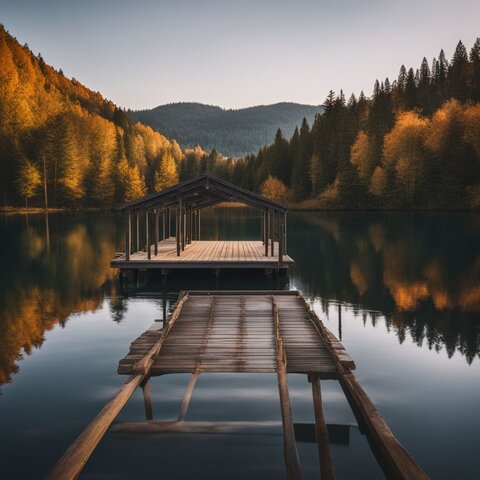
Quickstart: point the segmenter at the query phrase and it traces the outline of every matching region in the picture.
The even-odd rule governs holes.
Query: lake
[[[161,322],[182,289],[283,288],[300,289],[325,323],[341,340],[355,361],[357,377],[401,442],[432,479],[477,478],[480,440],[480,215],[451,213],[337,213],[291,212],[288,216],[288,253],[296,262],[286,279],[261,273],[223,274],[218,278],[210,272],[171,274],[163,284],[159,274],[140,275],[134,284],[122,285],[108,261],[122,248],[122,217],[115,213],[13,215],[1,217],[0,340],[0,479],[42,479],[53,464],[126,379],[116,373],[118,361],[127,353],[130,343],[156,320]],[[80,478],[210,478],[285,479],[281,428],[258,433],[205,435],[175,434],[144,436],[109,431],[95,452]],[[196,384],[187,418],[191,420],[223,420],[278,421],[280,417],[276,374],[203,374]],[[336,381],[323,381],[322,390],[327,423],[346,426],[349,437],[331,445],[338,479],[384,478]],[[258,219],[250,208],[218,208],[208,210],[202,217],[202,238],[235,239],[259,239]],[[169,375],[151,379],[154,419],[176,419],[189,375]],[[288,375],[295,423],[310,423],[314,421],[310,386],[303,375]],[[315,443],[298,442],[304,478],[319,478],[317,452]],[[142,393],[138,390],[118,417],[118,422],[145,420]]]

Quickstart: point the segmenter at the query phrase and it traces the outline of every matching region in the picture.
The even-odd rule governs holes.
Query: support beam
[[[198,231],[197,240],[201,240],[201,211],[199,208],[198,213]]]
[[[274,254],[274,250],[275,230],[275,220],[276,212],[272,212],[271,215],[270,238],[271,236],[271,255],[273,258]]]
[[[162,240],[165,240],[166,238],[166,210],[164,209],[162,209]]]
[[[129,261],[130,259],[131,247],[131,213],[129,210],[126,214],[125,219],[125,261]]]
[[[146,245],[147,257],[149,261],[151,258],[151,250],[149,226],[149,211],[150,210],[146,209],[145,214],[145,225],[146,241]]]
[[[284,226],[283,224],[281,215],[277,215],[278,221],[278,260],[279,268],[281,268],[283,260],[283,248]]]
[[[140,213],[138,210],[136,213],[136,249],[137,251],[141,251],[142,250],[140,242]]]
[[[262,210],[260,220],[260,237],[262,241],[262,243],[265,243],[264,234],[264,213]]]
[[[154,240],[154,255],[157,256],[158,254],[159,231],[159,210],[157,207],[155,210],[155,221]]]
[[[284,237],[283,246],[284,250],[282,254],[287,255],[287,216],[285,212],[284,215]]]
[[[151,391],[149,378],[147,378],[141,385],[144,398],[144,402],[146,419],[148,421],[153,420],[153,412],[151,396]]]
[[[186,237],[186,211],[185,207],[183,207],[181,216],[181,220],[182,230],[181,235],[182,251],[186,250],[185,249]]]
[[[336,480],[334,466],[329,447],[329,437],[323,411],[321,394],[320,379],[318,374],[310,374],[310,378],[312,386],[313,402],[314,406],[316,438],[317,442],[320,465],[321,479],[330,480]]]
[[[177,256],[180,256],[181,247],[180,244],[180,218],[181,200],[180,200],[176,210],[176,220],[175,224],[176,234]]]
[[[269,231],[269,214],[268,210],[265,210],[264,215],[264,241],[265,253],[265,257],[268,257],[268,251]]]
[[[171,209],[169,208],[167,208],[166,227],[167,227],[166,232],[166,238],[169,238],[171,235]]]

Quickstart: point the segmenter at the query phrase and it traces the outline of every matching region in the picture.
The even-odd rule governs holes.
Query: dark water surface
[[[292,213],[288,217],[288,252],[297,262],[291,269],[288,283],[256,273],[213,277],[212,272],[170,276],[164,289],[160,277],[152,275],[140,278],[137,287],[123,291],[109,262],[116,250],[122,250],[122,218],[114,214],[61,214],[0,217],[0,479],[41,479],[78,434],[126,379],[116,374],[117,362],[128,350],[130,342],[163,315],[163,298],[171,308],[181,288],[297,288],[303,291],[323,321],[341,339],[357,365],[356,375],[398,437],[432,479],[471,479],[479,477],[480,417],[480,216],[464,214]],[[147,436],[108,433],[85,468],[81,478],[206,478],[270,479],[285,478],[281,429],[275,426],[259,433],[204,435],[170,434]],[[276,375],[204,374],[197,381],[187,419],[219,421],[238,420],[279,422],[280,416]],[[327,424],[349,426],[349,441],[331,446],[338,479],[384,478],[336,381],[324,381],[322,389]],[[205,236],[227,239],[259,237],[259,222],[250,209],[219,208],[202,216],[202,231]],[[171,375],[151,379],[155,420],[176,419],[189,375]],[[295,423],[313,423],[311,388],[304,375],[288,375]],[[298,442],[304,478],[319,478],[316,445]],[[118,421],[145,421],[142,393],[138,390],[118,417]]]

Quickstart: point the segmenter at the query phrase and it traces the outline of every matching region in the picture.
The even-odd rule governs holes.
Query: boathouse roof
[[[124,211],[157,207],[168,207],[175,204],[180,200],[183,202],[188,202],[193,209],[200,209],[215,205],[223,202],[234,201],[240,202],[252,207],[262,209],[266,208],[274,211],[285,212],[289,209],[287,206],[279,202],[267,198],[261,195],[235,185],[209,173],[205,173],[192,179],[186,180],[164,190],[150,194],[134,201],[126,203],[119,208]]]

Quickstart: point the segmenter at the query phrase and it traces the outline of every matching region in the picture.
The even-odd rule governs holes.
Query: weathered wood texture
[[[121,268],[211,268],[215,267],[224,268],[266,268],[279,267],[279,261],[281,258],[281,269],[295,262],[287,255],[279,255],[279,242],[274,242],[272,255],[265,255],[265,248],[262,241],[205,241],[193,240],[189,243],[184,243],[184,252],[181,248],[174,236],[160,241],[156,246],[150,245],[150,258],[147,251],[137,251],[130,254],[127,262],[124,254],[117,257],[111,261],[111,266]]]
[[[73,480],[77,478],[96,447],[118,414],[136,389],[148,376],[150,368],[173,324],[178,317],[187,298],[185,294],[182,292],[166,328],[161,333],[156,329],[149,329],[146,333],[155,335],[155,341],[139,362],[135,362],[132,368],[135,374],[131,376],[80,435],[62,456],[47,476],[47,480]]]
[[[336,338],[324,325],[317,316],[313,309],[309,308],[309,316],[317,328],[331,354],[336,366],[339,381],[359,423],[364,426],[370,442],[387,478],[397,480],[427,480],[428,476],[413,459],[396,437],[374,404],[351,371],[354,366],[353,362],[346,352],[341,343]],[[303,295],[298,294],[303,300]]]
[[[152,366],[151,375],[174,373],[226,372],[276,372],[274,317],[272,309],[272,299],[270,294],[249,292],[244,295],[233,294],[210,295],[191,292]],[[294,291],[289,294],[277,294],[273,295],[278,310],[280,335],[285,349],[287,360],[287,372],[292,373],[303,373],[316,372],[324,379],[336,379],[335,364],[319,333],[309,318],[305,304]],[[132,343],[129,354],[120,361],[118,372],[122,374],[130,374],[135,364],[140,361],[158,339],[159,334],[148,330]]]

